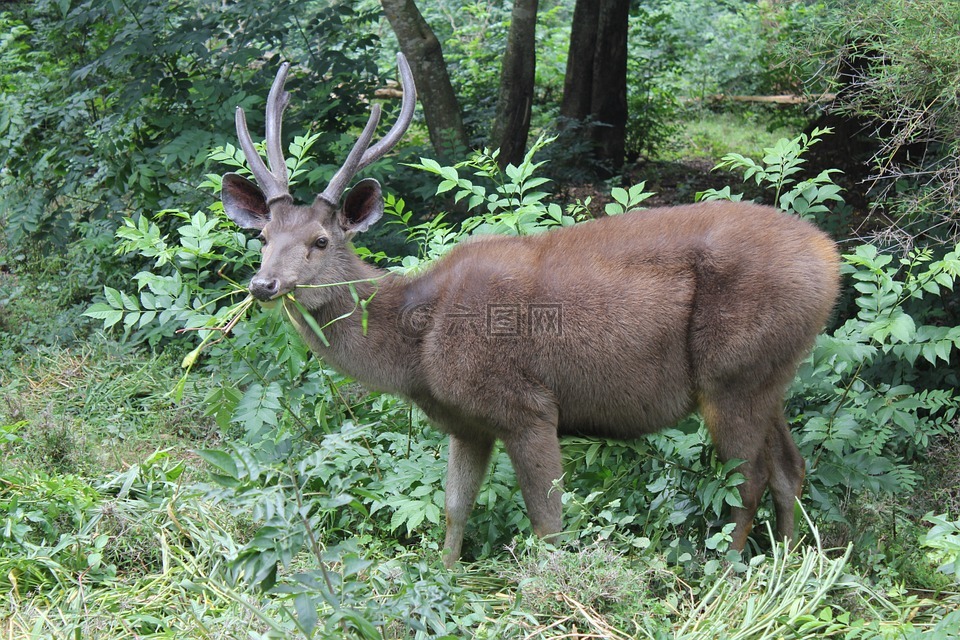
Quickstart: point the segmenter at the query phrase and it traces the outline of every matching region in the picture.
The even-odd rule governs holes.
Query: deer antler
[[[286,62],[281,65],[268,96],[266,111],[266,147],[269,169],[264,163],[256,149],[249,133],[243,108],[238,106],[236,112],[236,125],[238,137],[250,168],[266,198],[268,204],[282,198],[293,199],[289,192],[287,171],[281,141],[281,129],[283,113],[289,102],[290,94],[283,90],[290,64]]]
[[[374,147],[369,147],[380,117],[380,108],[378,104],[372,107],[368,122],[343,165],[337,172],[325,190],[318,197],[335,206],[352,178],[360,171],[385,155],[396,145],[411,123],[416,103],[416,89],[412,73],[404,55],[398,52],[397,61],[403,88],[401,111],[397,121],[383,138]]]
[[[264,163],[255,147],[248,130],[244,110],[238,105],[236,113],[236,127],[239,140],[252,172],[265,196],[267,203],[283,198],[292,199],[289,190],[287,171],[281,143],[282,115],[289,103],[290,95],[283,89],[290,65],[285,62],[280,67],[269,94],[266,109],[266,147],[269,169]],[[397,53],[399,71],[404,89],[400,116],[388,133],[375,146],[369,147],[379,121],[381,110],[379,105],[373,105],[367,124],[344,163],[322,194],[318,196],[335,206],[352,178],[361,170],[382,157],[396,145],[411,123],[416,103],[416,89],[412,73],[403,53]]]

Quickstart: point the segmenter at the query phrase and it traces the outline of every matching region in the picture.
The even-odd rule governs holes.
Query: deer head
[[[353,235],[366,230],[383,215],[383,201],[380,183],[369,178],[360,181],[342,198],[347,186],[357,173],[389,152],[404,134],[412,119],[416,102],[416,91],[411,70],[403,54],[398,54],[397,61],[404,92],[399,118],[390,130],[376,145],[370,146],[380,118],[380,105],[372,105],[368,122],[347,158],[325,189],[308,205],[296,204],[290,192],[281,139],[282,115],[289,102],[289,93],[283,90],[290,64],[282,64],[270,90],[266,108],[266,152],[269,168],[257,152],[247,127],[245,113],[240,106],[236,112],[236,129],[245,156],[258,185],[234,172],[223,176],[221,197],[226,214],[241,228],[259,230],[263,246],[261,267],[250,283],[250,291],[259,301],[268,301],[292,292],[299,285],[321,285],[342,282],[347,278],[344,261],[349,252],[346,248]],[[321,287],[303,291],[311,306],[322,304],[325,289]]]

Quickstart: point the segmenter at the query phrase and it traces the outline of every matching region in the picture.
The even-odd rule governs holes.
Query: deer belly
[[[694,395],[687,390],[677,390],[672,394],[644,395],[633,389],[634,393],[625,392],[618,397],[604,394],[595,395],[591,398],[583,397],[572,403],[568,398],[561,398],[558,429],[561,435],[578,435],[619,439],[631,439],[661,430],[674,424],[691,413],[695,407]]]

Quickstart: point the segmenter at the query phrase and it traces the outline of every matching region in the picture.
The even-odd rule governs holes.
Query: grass
[[[0,580],[0,586],[7,595],[6,603],[0,607],[0,628],[9,637],[90,637],[119,638],[148,637],[173,631],[180,637],[234,638],[260,627],[250,612],[220,592],[227,587],[207,583],[228,550],[221,542],[229,537],[220,524],[226,514],[192,497],[179,494],[176,482],[148,466],[134,475],[135,492],[140,496],[103,494],[98,486],[96,502],[81,510],[75,502],[73,514],[83,514],[74,530],[61,532],[57,544],[33,544],[21,539],[21,553],[11,557],[9,542],[0,557],[0,567],[6,580]],[[56,500],[67,501],[70,493],[60,486],[54,496],[47,496],[47,505]],[[30,487],[20,486],[19,493],[28,501]]]
[[[526,637],[674,638],[683,640],[813,638],[831,637],[914,638],[960,621],[960,595],[926,598],[899,592],[883,593],[852,571],[849,562],[852,549],[824,549],[813,526],[814,540],[789,552],[781,545],[773,545],[767,554],[754,556],[748,564],[728,563],[724,572],[695,579],[676,570],[663,554],[624,555],[601,542],[573,549],[556,549],[536,543],[503,571],[523,603],[523,611],[512,611],[504,620],[514,619],[496,629],[507,638],[521,628]]]
[[[743,109],[719,113],[703,109],[690,109],[682,119],[679,131],[661,150],[655,159],[660,161],[671,162],[694,159],[704,159],[716,164],[725,154],[734,152],[753,158],[763,158],[763,148],[772,146],[779,138],[792,138],[796,136],[797,127],[786,123],[774,112]]]
[[[14,367],[3,372],[3,468],[0,478],[0,517],[14,533],[0,541],[0,589],[7,597],[0,607],[0,630],[9,637],[292,637],[299,636],[297,605],[282,592],[266,595],[233,583],[223,569],[253,530],[252,523],[209,501],[193,482],[203,476],[199,460],[189,451],[217,439],[194,398],[174,407],[165,393],[178,372],[168,357],[147,355],[105,340],[74,347],[49,347],[22,354]],[[370,566],[343,580],[336,607],[318,601],[320,621],[344,607],[376,622],[377,637],[400,638],[470,633],[479,638],[718,638],[916,637],[943,622],[960,603],[952,594],[929,599],[903,592],[881,593],[850,569],[847,553],[823,549],[817,544],[788,554],[776,547],[744,566],[709,575],[683,567],[663,552],[638,552],[631,546],[586,539],[558,549],[530,539],[449,574],[440,568],[433,541],[402,550],[390,543],[366,545]],[[319,558],[304,552],[295,562],[299,571],[322,566]],[[371,637],[348,625],[332,631],[345,637]],[[326,559],[327,570],[339,575],[346,565]]]
[[[0,419],[6,423],[23,422],[22,443],[4,456],[9,464],[24,464],[55,472],[91,475],[126,468],[158,449],[169,449],[179,456],[194,447],[220,439],[212,420],[203,416],[199,389],[174,406],[167,394],[178,369],[174,355],[148,355],[103,338],[94,337],[73,347],[38,346],[22,353],[0,372],[0,388],[4,389],[0,402]]]

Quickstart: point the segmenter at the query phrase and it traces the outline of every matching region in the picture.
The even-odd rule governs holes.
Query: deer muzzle
[[[250,291],[257,300],[261,302],[266,302],[277,298],[291,289],[282,287],[279,279],[258,274],[251,280],[250,287]]]

